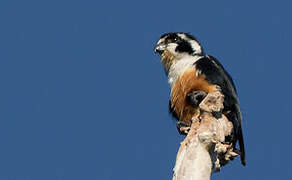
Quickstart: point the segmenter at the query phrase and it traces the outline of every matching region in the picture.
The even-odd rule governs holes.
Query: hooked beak
[[[157,53],[162,54],[166,48],[167,47],[163,44],[157,44],[155,47],[154,52]]]

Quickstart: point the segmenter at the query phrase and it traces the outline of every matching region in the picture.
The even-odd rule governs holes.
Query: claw
[[[186,123],[182,121],[177,121],[176,126],[177,124],[177,128],[180,134],[187,134],[189,132],[191,125]]]
[[[203,91],[192,91],[191,93],[187,94],[187,97],[190,102],[193,106],[198,107],[199,105],[205,97],[206,97],[207,93]]]

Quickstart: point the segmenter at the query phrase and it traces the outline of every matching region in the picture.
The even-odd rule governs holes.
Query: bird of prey
[[[154,51],[161,56],[161,62],[168,77],[168,81],[171,87],[171,95],[169,103],[169,110],[173,117],[177,119],[177,127],[180,134],[185,134],[182,127],[191,127],[191,120],[198,112],[198,106],[208,93],[219,91],[224,95],[224,108],[222,112],[232,123],[234,127],[234,131],[232,136],[229,141],[234,144],[234,150],[237,142],[239,143],[239,152],[242,164],[245,165],[245,156],[244,143],[241,124],[242,118],[238,97],[235,86],[231,77],[223,67],[219,61],[213,57],[205,54],[201,45],[195,37],[187,33],[166,33],[161,36],[156,45]]]

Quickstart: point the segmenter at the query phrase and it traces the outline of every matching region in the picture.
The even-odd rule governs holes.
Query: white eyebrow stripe
[[[178,35],[180,38],[189,40],[189,38],[187,38],[185,34],[178,34]]]

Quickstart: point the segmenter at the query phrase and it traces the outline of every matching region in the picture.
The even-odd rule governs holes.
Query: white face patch
[[[173,43],[169,43],[167,46],[167,50],[173,54],[174,56],[178,56],[176,55],[178,54],[175,50],[178,45],[179,44]]]

